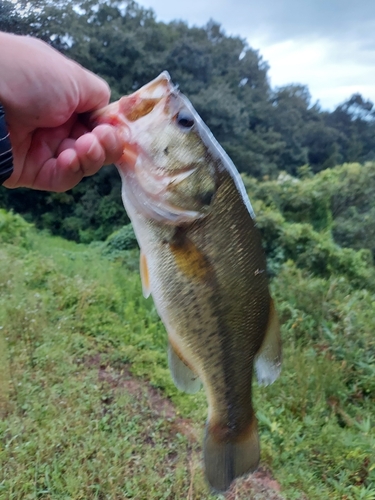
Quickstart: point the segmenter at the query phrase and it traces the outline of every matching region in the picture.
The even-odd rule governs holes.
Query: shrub
[[[124,252],[137,248],[138,248],[138,244],[132,225],[128,224],[119,230],[116,231],[109,236],[103,245],[102,252],[104,256],[113,260],[124,257]]]
[[[17,214],[0,209],[0,241],[3,243],[10,243],[27,248],[29,248],[31,244],[29,239],[30,231],[33,226],[25,221],[22,217]]]

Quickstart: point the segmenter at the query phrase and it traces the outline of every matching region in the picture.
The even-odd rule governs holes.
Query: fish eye
[[[190,130],[194,125],[194,118],[191,113],[185,110],[183,110],[178,113],[176,117],[176,121],[179,127],[186,130]]]

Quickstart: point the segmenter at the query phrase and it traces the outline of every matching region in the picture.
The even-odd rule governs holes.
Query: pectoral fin
[[[172,377],[175,385],[178,389],[187,393],[192,394],[198,392],[201,386],[201,383],[199,378],[191,369],[183,358],[176,351],[169,341],[168,352],[168,362]]]
[[[140,259],[140,270],[142,285],[143,296],[147,299],[150,295],[151,291],[150,286],[149,275],[146,257],[144,253],[141,250]]]
[[[255,363],[255,367],[258,383],[261,385],[271,385],[278,377],[281,370],[281,347],[280,326],[274,304],[271,298],[269,318],[267,331],[261,347],[256,356]]]

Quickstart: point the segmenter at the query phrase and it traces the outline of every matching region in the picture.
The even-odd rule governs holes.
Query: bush
[[[31,244],[29,239],[30,231],[33,226],[25,221],[22,217],[17,214],[0,209],[0,241],[3,243],[9,243],[24,247],[25,248],[29,248]]]
[[[132,225],[128,224],[119,230],[116,231],[109,236],[103,245],[102,252],[104,256],[113,260],[124,257],[124,252],[126,252],[133,249],[138,248],[138,244]]]

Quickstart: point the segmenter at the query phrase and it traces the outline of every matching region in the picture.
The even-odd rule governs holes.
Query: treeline
[[[373,261],[375,257],[375,207],[372,194],[375,189],[375,162],[362,165],[357,163],[347,164],[323,171],[313,176],[307,168],[302,170],[298,179],[287,174],[279,176],[277,180],[261,181],[244,176],[245,185],[257,215],[257,224],[261,231],[271,273],[276,275],[281,265],[292,259],[297,265],[315,275],[326,279],[332,274],[346,275],[357,287],[364,286],[372,289],[375,284]],[[357,271],[363,275],[354,277]]]
[[[375,160],[375,113],[373,104],[357,93],[332,112],[323,111],[311,98],[307,86],[292,84],[275,90],[270,87],[267,75],[268,66],[259,53],[249,47],[242,38],[226,36],[220,25],[211,20],[206,26],[189,28],[185,22],[162,23],[156,21],[154,12],[143,8],[134,2],[120,2],[116,0],[58,1],[36,0],[16,2],[4,1],[0,4],[0,29],[37,36],[106,79],[111,86],[113,99],[133,91],[152,79],[165,69],[169,71],[173,80],[189,98],[241,172],[259,178],[275,178],[281,170],[295,176],[302,165],[309,165],[312,173],[346,162],[361,162]],[[110,167],[64,195],[0,191],[0,204],[9,208],[14,208],[39,225],[69,238],[85,241],[104,237],[126,221],[119,197],[119,177]]]

